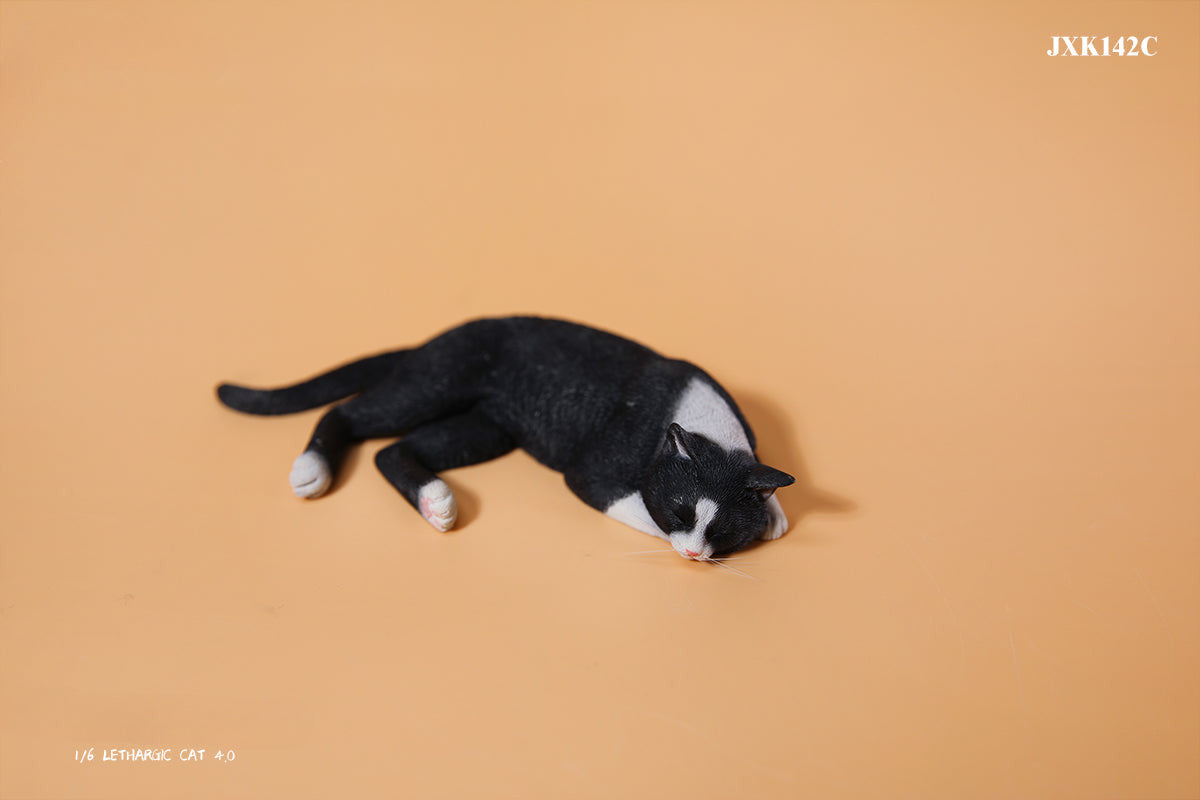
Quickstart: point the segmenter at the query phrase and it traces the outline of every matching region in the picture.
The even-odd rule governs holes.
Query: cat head
[[[734,552],[758,540],[771,520],[766,503],[776,489],[794,483],[794,477],[759,462],[748,452],[741,450],[727,451],[703,435],[690,432],[673,422],[668,431],[664,444],[652,465],[642,492],[646,508],[655,523],[667,536],[674,549],[686,558],[701,560]]]

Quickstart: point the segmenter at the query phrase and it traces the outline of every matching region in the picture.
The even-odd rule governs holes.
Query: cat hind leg
[[[480,392],[478,354],[472,355],[469,341],[459,341],[460,337],[442,336],[417,349],[404,352],[403,363],[385,379],[369,387],[359,395],[332,408],[321,418],[304,452],[294,463],[290,479],[294,493],[303,498],[319,497],[334,483],[341,464],[350,447],[364,440],[413,433],[471,407]],[[423,448],[421,454],[437,462],[455,463],[457,450],[465,448],[469,452],[480,446],[471,441],[471,437],[482,440],[484,447],[494,449],[499,430],[479,414],[449,427],[432,429],[416,439],[411,446]],[[448,502],[440,496],[430,500],[431,507],[439,507]]]
[[[351,404],[345,403],[331,409],[322,416],[304,451],[294,460],[289,480],[296,497],[307,499],[319,497],[329,489],[349,447],[355,442],[347,418],[346,408]]]
[[[331,487],[349,449],[354,445],[367,439],[398,435],[421,421],[421,417],[413,414],[397,413],[396,404],[385,389],[375,389],[331,408],[320,419],[303,453],[295,459],[289,478],[293,491],[298,497],[309,499],[319,497]],[[436,409],[436,403],[425,401],[425,405]],[[410,405],[420,405],[423,397]]]
[[[497,458],[513,450],[516,444],[509,435],[487,417],[475,410],[421,425],[398,442],[381,449],[375,456],[375,463],[382,474],[435,529],[445,532],[451,529],[457,520],[457,503],[451,488],[436,474],[444,470],[470,465]]]

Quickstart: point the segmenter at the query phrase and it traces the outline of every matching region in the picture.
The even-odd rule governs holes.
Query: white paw
[[[318,453],[311,451],[306,451],[295,459],[289,478],[294,493],[301,498],[315,498],[324,493],[330,486],[332,479],[332,473],[326,460]]]
[[[436,529],[442,532],[450,530],[455,523],[457,516],[457,503],[452,491],[444,481],[437,479],[430,482],[421,487],[419,494],[419,509],[423,517]]]
[[[768,541],[775,540],[781,537],[787,532],[789,525],[785,514],[777,498],[773,495],[767,500],[767,507],[770,518],[767,527],[761,536],[761,540]]]

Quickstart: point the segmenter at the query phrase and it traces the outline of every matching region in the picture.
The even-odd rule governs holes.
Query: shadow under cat
[[[799,529],[804,518],[813,513],[851,513],[857,510],[857,503],[844,496],[819,488],[815,483],[801,450],[795,428],[782,408],[770,399],[752,392],[733,390],[732,394],[739,407],[756,433],[759,443],[758,454],[765,462],[779,465],[797,479],[794,484],[779,491],[777,495],[788,517],[790,529],[784,538],[807,538]]]

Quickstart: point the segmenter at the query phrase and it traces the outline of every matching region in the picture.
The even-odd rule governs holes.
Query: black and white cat
[[[519,446],[544,465],[563,473],[569,488],[585,503],[634,528],[666,540],[686,559],[704,560],[736,551],[759,539],[774,539],[786,532],[788,523],[773,491],[793,483],[793,477],[757,461],[754,434],[729,394],[701,369],[685,361],[665,358],[644,346],[612,334],[570,322],[532,317],[478,319],[442,333],[419,347],[372,355],[284,389],[258,390],[225,383],[216,390],[221,402],[238,411],[266,415],[294,413],[357,394],[328,411],[320,420],[304,452],[295,461],[289,480],[299,498],[318,497],[329,487],[350,445],[371,438],[403,436],[377,453],[375,463],[390,483],[439,531],[451,529],[458,515],[454,494],[436,472],[495,459]]]

